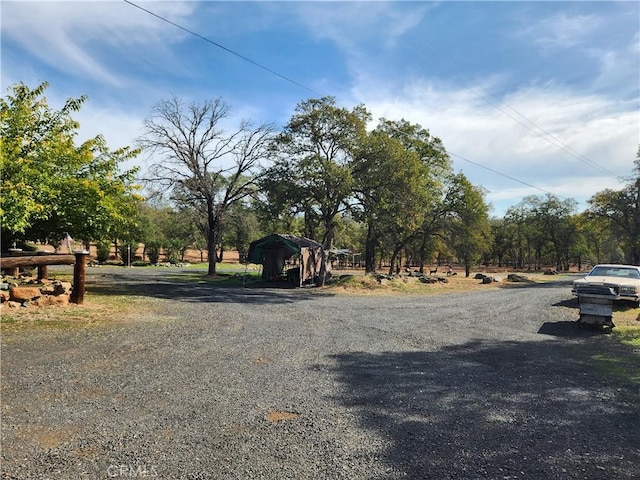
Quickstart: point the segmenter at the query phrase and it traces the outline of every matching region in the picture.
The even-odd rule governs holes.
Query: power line
[[[485,100],[507,116],[537,135],[544,140],[569,155],[609,176],[611,176],[620,181],[621,177],[603,167],[581,154],[527,117],[503,100],[499,98],[476,81],[467,77],[468,81],[472,82],[481,89],[489,96],[495,99],[497,103],[486,96],[480,94],[472,88],[469,89],[480,98]],[[427,48],[439,57],[450,63],[452,62],[443,56],[439,51],[431,47],[427,42],[421,41],[421,44]],[[504,109],[501,104],[516,114],[518,118],[514,117]],[[524,120],[525,124],[520,119]]]
[[[462,160],[479,167],[506,178],[542,192],[551,195],[565,199],[562,196],[548,191],[508,175],[481,164],[468,159],[460,155],[454,153],[450,151],[447,151],[448,154]]]
[[[246,61],[286,81],[317,95],[321,96],[323,95],[306,86],[257,62],[226,47],[204,36],[140,6],[128,0],[122,0],[126,3],[165,22],[190,34],[198,38]],[[556,195],[550,192],[488,167],[451,152],[447,152],[451,155],[498,175],[524,185],[530,187],[548,194]],[[524,126],[531,129],[514,118],[510,117]],[[518,114],[531,123],[533,123],[520,114]],[[509,115],[501,109],[505,114]]]
[[[164,17],[142,7],[128,0],[124,0],[124,2],[145,12],[165,22],[190,34],[227,52],[264,70],[285,80],[286,81],[311,92],[317,95],[322,95],[306,86],[255,61],[224,46],[216,42],[174,22]]]

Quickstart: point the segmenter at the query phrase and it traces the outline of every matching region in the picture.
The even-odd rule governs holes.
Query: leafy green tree
[[[365,271],[374,272],[376,267],[375,252],[384,244],[389,246],[391,253],[390,272],[397,263],[398,256],[406,244],[416,233],[422,223],[427,203],[429,172],[418,153],[406,148],[400,140],[391,137],[386,129],[375,129],[367,138],[354,163],[355,195],[359,204],[353,209],[366,225],[365,258]]]
[[[139,152],[128,147],[113,151],[109,150],[103,137],[99,135],[76,146],[75,139],[79,125],[71,116],[79,110],[87,98],[68,99],[60,111],[51,110],[44,95],[48,85],[45,81],[33,90],[21,82],[9,88],[9,94],[0,101],[0,167],[2,175],[2,184],[0,192],[0,212],[3,241],[19,238],[46,241],[55,241],[63,238],[66,233],[86,241],[113,237],[135,227],[136,205],[142,198],[136,194],[138,187],[133,183],[136,169],[120,172],[119,164],[135,157]]]
[[[395,121],[382,119],[378,129],[401,142],[406,151],[416,154],[421,162],[422,182],[420,189],[424,201],[419,203],[423,216],[422,225],[409,237],[403,243],[403,249],[419,263],[420,271],[424,273],[424,267],[427,257],[430,261],[436,250],[447,250],[443,235],[443,220],[447,214],[448,208],[444,201],[447,189],[453,175],[450,158],[440,139],[431,135],[429,131],[418,124],[411,124],[405,120]]]
[[[109,258],[111,250],[111,242],[109,241],[99,240],[96,245],[97,251],[97,260],[101,263],[105,263]]]
[[[152,182],[174,193],[172,200],[188,210],[202,214],[204,230],[207,240],[207,248],[209,264],[208,275],[216,275],[217,249],[221,240],[221,221],[235,203],[242,201],[255,193],[257,177],[261,167],[260,162],[267,158],[273,130],[269,124],[256,125],[244,120],[238,128],[228,134],[221,125],[230,116],[230,107],[220,99],[185,105],[182,100],[175,97],[155,105],[151,115],[145,122],[145,133],[140,144],[156,155],[152,169]]]
[[[255,210],[248,205],[238,203],[230,209],[223,223],[223,244],[235,249],[238,252],[240,261],[244,262],[248,253],[249,244],[254,240],[262,236],[263,232],[261,231],[258,219]]]
[[[588,221],[588,216],[584,213],[580,213],[572,216],[571,221],[575,230],[575,238],[570,252],[572,260],[578,267],[578,271],[582,271],[585,263],[589,261],[593,254],[589,247],[586,232],[589,228]]]
[[[592,211],[588,210],[580,214],[581,218],[579,222],[581,228],[581,232],[586,244],[588,250],[590,254],[590,261],[595,264],[610,260],[607,256],[608,245],[614,243],[609,225],[609,219],[594,215]]]
[[[306,197],[298,181],[298,173],[285,161],[278,161],[267,170],[266,174],[262,176],[260,180],[259,199],[254,204],[262,230],[271,233],[287,233],[295,235],[305,235],[313,239],[314,224],[305,229],[305,220],[309,219],[310,215],[305,215]]]
[[[577,228],[572,216],[576,208],[576,202],[572,199],[562,199],[549,193],[545,196],[527,196],[517,205],[508,210],[504,220],[513,225],[519,250],[524,253],[524,257],[530,268],[532,263],[535,270],[541,269],[543,264],[554,265],[559,269],[568,269],[571,257],[571,253],[577,240]]]
[[[590,206],[589,211],[591,215],[605,223],[618,240],[618,245],[623,251],[627,262],[636,265],[640,265],[640,148],[639,148],[632,175],[629,179],[629,183],[622,190],[615,190],[607,189],[597,193],[589,200]]]
[[[325,97],[320,99],[311,99],[298,104],[290,120],[274,144],[274,165],[265,172],[261,186],[266,195],[267,201],[276,201],[276,210],[283,211],[286,207],[292,215],[300,212],[304,214],[307,235],[313,237],[312,230],[319,224],[323,227],[324,233],[323,243],[325,248],[320,276],[322,283],[325,279],[327,252],[333,247],[337,216],[347,208],[353,189],[351,166],[354,153],[365,133],[366,123],[371,116],[362,105],[350,111],[337,106],[334,97]]]
[[[519,269],[524,268],[525,264],[530,268],[534,249],[534,239],[538,237],[532,233],[532,229],[529,220],[529,213],[523,202],[509,208],[506,213],[504,218],[505,226],[505,232],[510,239],[509,246],[509,254],[513,267]]]
[[[153,240],[145,243],[145,253],[149,259],[150,263],[155,264],[159,262],[162,244],[156,240]]]
[[[482,254],[491,249],[491,239],[488,213],[490,209],[484,199],[484,191],[479,187],[473,186],[463,174],[459,173],[454,178],[447,194],[445,203],[449,205],[448,219],[451,243],[458,259],[465,266],[465,276],[469,277],[471,265],[481,258]]]
[[[514,239],[510,231],[509,224],[502,218],[495,218],[490,220],[491,236],[493,240],[491,251],[491,259],[496,262],[498,267],[501,267],[509,263],[515,266],[515,262],[513,262],[510,254],[513,249]]]
[[[568,199],[562,200],[555,196],[548,194],[545,198],[537,197],[531,197],[530,201],[533,208],[532,212],[540,225],[543,233],[551,244],[553,253],[553,261],[557,268],[561,270],[568,270],[569,266],[568,263],[576,232],[575,227],[572,221],[572,215],[576,208],[576,201],[572,199]]]

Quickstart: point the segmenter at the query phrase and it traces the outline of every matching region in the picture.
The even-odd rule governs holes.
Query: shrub
[[[181,257],[182,245],[179,240],[170,240],[168,244],[165,249],[165,253],[166,261],[172,264],[177,264],[181,262]]]
[[[150,263],[155,264],[159,263],[160,249],[161,247],[159,242],[151,241],[145,244],[145,250],[146,254],[149,259]]]
[[[119,249],[119,253],[122,260],[125,265],[130,264],[135,258],[135,253],[137,249],[138,245],[137,243],[133,243],[127,242],[129,243],[124,243],[120,244]]]
[[[97,261],[100,263],[105,263],[109,258],[110,253],[111,249],[111,242],[107,241],[99,241],[96,246],[97,248]]]
[[[134,261],[133,261],[131,265],[134,267],[143,267],[151,265],[151,263],[146,261],[138,260]]]

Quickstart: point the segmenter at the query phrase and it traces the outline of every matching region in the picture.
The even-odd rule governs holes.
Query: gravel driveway
[[[572,323],[578,317],[566,282],[433,296],[343,296],[307,289],[226,288],[167,280],[165,269],[91,269],[87,282],[89,293],[113,286],[154,298],[154,316],[141,313],[129,321],[83,329],[29,329],[2,335],[2,478],[51,479],[155,478],[166,479],[396,479],[640,479],[640,393],[638,385],[608,374],[597,359],[620,349],[609,336],[585,333]]]

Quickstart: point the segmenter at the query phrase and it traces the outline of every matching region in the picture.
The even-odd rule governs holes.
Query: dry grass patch
[[[151,300],[145,297],[121,295],[86,294],[83,305],[70,304],[64,307],[60,306],[34,307],[36,306],[12,308],[3,305],[0,311],[0,330],[4,333],[32,328],[67,329],[93,327],[129,321],[138,316],[153,312]]]
[[[507,274],[493,274],[492,276],[502,279],[503,281],[490,284],[482,284],[480,280],[473,278],[473,275],[467,278],[463,275],[444,277],[437,275],[432,278],[446,278],[447,283],[422,283],[418,277],[405,275],[380,283],[374,275],[354,274],[356,275],[347,275],[337,279],[326,287],[333,293],[340,293],[354,295],[381,295],[396,294],[423,295],[466,292],[490,289],[506,285],[505,279]],[[533,283],[538,283],[538,280],[530,277]]]

